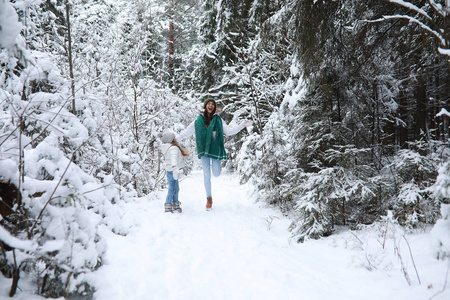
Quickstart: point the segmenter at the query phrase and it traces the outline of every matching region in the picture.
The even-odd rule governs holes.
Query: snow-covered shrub
[[[145,195],[165,183],[164,176],[165,172],[163,162],[160,157],[160,141],[157,135],[166,130],[178,132],[193,120],[196,112],[192,99],[184,100],[176,96],[167,89],[159,89],[154,81],[143,79],[139,86],[140,97],[136,98],[132,89],[124,91],[126,95],[122,100],[122,109],[118,112],[114,102],[107,102],[107,113],[109,117],[106,126],[109,132],[109,137],[114,143],[113,153],[111,153],[112,166],[115,179],[120,185],[126,187],[129,192],[136,191],[139,196]],[[183,145],[189,147],[189,141],[183,141]]]
[[[368,165],[360,165],[356,162],[364,161],[360,158],[367,154],[367,149],[357,149],[351,146],[325,151],[326,159],[334,167],[319,167],[320,171],[313,173],[304,173],[297,177],[297,185],[294,198],[296,202],[295,213],[296,217],[291,226],[294,235],[301,241],[310,238],[317,238],[331,233],[335,225],[346,225],[371,224],[378,215],[376,183],[369,179],[374,171]]]
[[[68,82],[57,69],[54,56],[31,50],[23,51],[23,61],[16,60],[12,53],[2,48],[0,52],[0,64],[5,67],[0,78],[0,179],[17,187],[21,194],[11,206],[12,213],[1,218],[0,222],[3,229],[31,246],[24,247],[15,242],[0,253],[1,269],[10,270],[8,276],[13,276],[12,296],[21,280],[34,282],[37,293],[50,297],[56,297],[90,293],[92,289],[86,277],[101,265],[107,247],[98,231],[101,226],[106,226],[116,233],[126,234],[127,230],[120,221],[118,210],[112,205],[119,200],[119,188],[108,171],[108,154],[112,146],[105,137],[100,101],[79,89],[76,93],[78,116],[68,111],[71,94]]]
[[[447,161],[439,170],[439,174],[437,178],[436,182],[431,188],[434,194],[435,199],[440,202],[440,210],[441,218],[437,221],[432,230],[431,233],[436,239],[438,241],[437,252],[437,257],[442,259],[450,256],[450,161]]]
[[[369,270],[379,269],[386,270],[392,269],[393,265],[392,259],[388,257],[390,253],[393,253],[392,248],[396,242],[400,240],[405,231],[404,230],[393,217],[392,212],[388,212],[386,216],[382,216],[379,220],[369,225],[358,225],[357,230],[348,231],[351,234],[345,234],[341,236],[345,239],[345,246],[356,251],[361,251],[360,255],[357,254],[354,258],[353,264],[359,267],[363,267]]]
[[[298,181],[298,190],[295,196],[296,201],[295,212],[296,217],[291,224],[290,229],[298,241],[302,242],[310,238],[315,239],[331,234],[333,225],[332,215],[330,203],[333,200],[328,198],[333,194],[333,179],[334,175],[332,169],[325,169],[318,173],[304,173],[295,177]]]
[[[251,179],[254,172],[255,162],[262,154],[262,150],[255,148],[259,140],[259,135],[255,133],[248,136],[243,143],[238,154],[236,158],[237,164],[237,170],[240,174],[240,178],[241,183],[245,183]]]
[[[437,253],[436,257],[439,259],[444,259],[450,257],[450,204],[446,204],[442,203],[440,212],[442,217],[437,221],[432,230],[431,233],[436,239],[437,241],[436,251]]]
[[[299,170],[299,165],[303,158],[298,156],[295,150],[297,145],[302,142],[297,139],[296,134],[298,124],[295,118],[295,113],[293,109],[303,96],[303,87],[302,82],[299,78],[299,68],[294,63],[291,69],[291,77],[284,88],[279,86],[273,90],[273,101],[278,100],[279,94],[283,93],[285,88],[291,91],[287,93],[279,107],[273,106],[271,111],[267,108],[263,107],[262,112],[252,111],[257,121],[254,125],[258,127],[256,131],[259,132],[252,136],[244,143],[238,158],[241,173],[245,176],[251,176],[260,200],[279,207],[286,214],[291,211],[295,203],[293,203],[295,187],[298,185],[296,180]],[[263,100],[254,100],[257,102]]]
[[[413,252],[406,236],[406,232],[404,227],[400,225],[394,217],[392,211],[388,211],[386,216],[382,216],[379,220],[369,225],[359,225],[357,230],[343,233],[340,238],[334,240],[337,246],[341,245],[355,252],[352,264],[357,267],[362,267],[368,270],[378,270],[389,271],[397,269],[401,271],[406,281],[410,286],[416,279],[420,285],[421,281],[419,271],[416,267],[414,260]]]
[[[254,136],[247,141],[242,150],[249,151],[245,153],[241,151],[241,155],[251,159],[245,160],[241,157],[239,160],[243,166],[241,172],[248,175],[252,173],[253,182],[259,194],[259,199],[266,202],[271,205],[276,205],[284,211],[290,210],[292,197],[288,192],[282,192],[283,189],[290,184],[291,178],[286,176],[287,173],[295,168],[295,162],[287,154],[290,148],[289,139],[289,135],[282,122],[274,117],[269,119],[261,136]]]
[[[417,142],[412,149],[403,149],[399,151],[392,164],[387,167],[392,169],[397,190],[396,190],[392,200],[389,201],[391,209],[393,209],[394,213],[400,224],[409,228],[417,227],[421,224],[433,224],[436,220],[439,209],[438,203],[433,200],[429,188],[434,182],[437,174],[436,172],[439,160],[431,153],[427,150],[428,144]]]
[[[332,165],[336,175],[332,184],[333,193],[331,198],[336,200],[332,205],[334,213],[335,225],[344,225],[369,224],[376,220],[380,213],[379,200],[380,192],[378,187],[383,184],[381,178],[376,178],[376,172],[372,165],[368,163],[371,149],[359,149],[352,145],[346,146],[336,146],[324,152],[324,159],[328,165]]]

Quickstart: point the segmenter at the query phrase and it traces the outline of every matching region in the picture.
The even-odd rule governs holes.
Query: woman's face
[[[215,105],[213,101],[209,101],[206,105],[206,111],[210,114],[212,114],[214,110],[215,106]]]

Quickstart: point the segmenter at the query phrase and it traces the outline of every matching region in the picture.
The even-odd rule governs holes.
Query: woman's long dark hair
[[[212,119],[216,111],[216,102],[214,100],[210,99],[209,98],[206,102],[205,100],[204,107],[203,116],[205,124],[208,125]],[[214,104],[214,108],[211,115],[208,113],[206,107],[209,102],[213,102]]]

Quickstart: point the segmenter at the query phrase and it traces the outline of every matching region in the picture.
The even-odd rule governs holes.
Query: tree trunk
[[[66,4],[65,8],[66,12],[67,34],[68,44],[68,49],[67,49],[69,65],[69,74],[71,82],[72,102],[72,112],[75,116],[76,112],[75,99],[75,90],[74,79],[73,70],[72,49],[71,33],[70,20],[70,6],[68,2],[68,0],[66,0]]]
[[[16,256],[15,254],[15,250],[13,250],[14,263],[12,277],[12,283],[11,288],[9,294],[10,297],[12,297],[15,295],[18,285],[19,280],[20,278],[19,274],[19,270],[17,266]]]
[[[173,14],[174,16],[173,7],[173,0],[170,0],[169,22],[169,69],[169,73],[172,80],[173,76],[172,75],[174,74],[173,70],[173,66],[174,46],[174,33]]]
[[[398,109],[398,119],[402,120],[405,124],[408,124],[408,119],[407,100],[407,96],[405,91],[401,91],[399,94],[398,101],[399,108]],[[408,140],[408,125],[405,125],[399,122],[397,122],[396,126],[397,128],[396,141],[399,146],[403,148]]]
[[[426,86],[425,81],[422,75],[418,75],[418,84],[415,91],[416,105],[414,120],[414,140],[420,140],[424,135],[428,134],[426,125],[427,119],[427,97]]]

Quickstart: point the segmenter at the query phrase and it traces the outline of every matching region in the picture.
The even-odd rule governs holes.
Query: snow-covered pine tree
[[[251,2],[250,0],[243,1],[229,0],[225,1],[209,0],[201,0],[201,7],[203,7],[202,14],[198,22],[199,31],[198,36],[203,44],[197,46],[194,52],[196,65],[192,65],[192,75],[195,81],[195,87],[201,91],[216,95],[225,94],[224,98],[227,98],[228,91],[233,91],[232,87],[223,86],[224,67],[231,67],[239,61],[239,52],[248,46],[249,41],[255,34],[249,26],[249,13]]]

